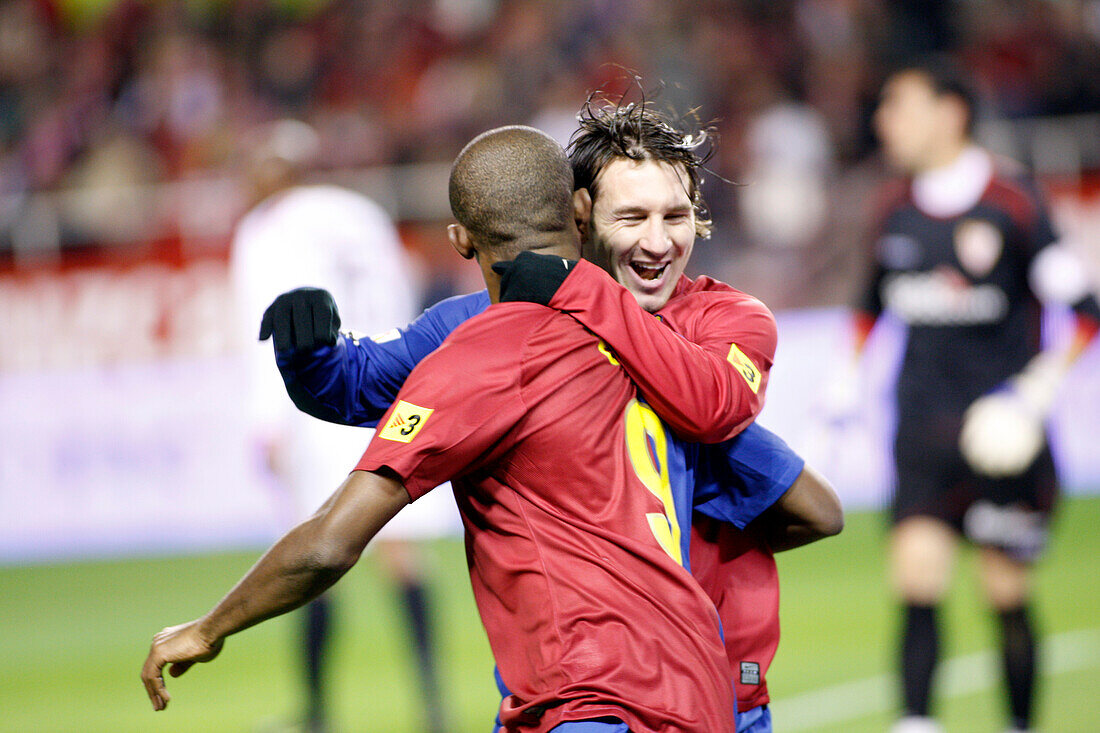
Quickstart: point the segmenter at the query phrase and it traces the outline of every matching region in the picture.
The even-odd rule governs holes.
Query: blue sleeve
[[[696,478],[694,510],[715,519],[731,523],[741,529],[772,505],[790,488],[804,467],[804,460],[797,454],[778,436],[754,422],[736,437],[722,443],[700,447]]]
[[[457,326],[486,309],[490,303],[487,291],[449,298],[429,308],[407,327],[374,337],[358,339],[341,333],[335,345],[304,354],[291,352],[277,353],[276,360],[289,396],[300,411],[327,421],[346,425],[374,427],[393,401],[406,378],[419,361],[436,349]]]

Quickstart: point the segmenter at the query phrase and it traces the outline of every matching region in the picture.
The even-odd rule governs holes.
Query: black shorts
[[[1001,548],[1009,555],[1025,561],[1035,560],[1045,546],[1048,526],[1058,493],[1058,487],[1054,462],[1049,446],[1045,446],[1033,464],[1020,476],[996,479],[974,473],[957,448],[958,420],[951,424],[900,424],[895,441],[896,486],[892,508],[892,520],[895,524],[911,516],[930,516],[944,521],[976,544]]]

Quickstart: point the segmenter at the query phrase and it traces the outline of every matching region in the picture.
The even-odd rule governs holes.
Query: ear
[[[581,188],[574,191],[573,196],[573,207],[574,217],[577,228],[580,233],[582,241],[587,241],[592,210],[592,200],[588,189]]]
[[[455,223],[448,225],[447,230],[448,238],[453,248],[465,259],[472,259],[476,253],[470,239],[468,231],[463,225]]]

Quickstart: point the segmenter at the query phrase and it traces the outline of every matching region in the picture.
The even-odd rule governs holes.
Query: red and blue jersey
[[[775,435],[754,422],[733,438],[711,446],[699,446],[669,435],[667,460],[673,481],[695,482],[696,523],[706,516],[734,525],[719,533],[706,532],[694,539],[689,556],[686,550],[689,532],[681,535],[685,555],[694,563],[701,556],[722,572],[707,573],[704,588],[720,610],[740,710],[768,702],[765,674],[779,641],[779,587],[772,553],[753,536],[746,538],[738,532],[785,493],[803,468],[803,460]],[[454,328],[489,307],[488,294],[484,291],[445,300],[430,308],[408,326],[371,339],[357,339],[344,334],[333,348],[324,348],[299,360],[286,353],[277,357],[288,390],[300,408],[320,418],[343,424],[374,426],[396,398],[396,394],[415,365],[442,344]],[[747,297],[724,284],[705,277],[692,281],[684,277],[672,298],[659,315],[682,336],[724,358],[732,351],[731,344],[749,339],[741,352],[754,354],[752,331],[768,333],[767,314],[750,302],[747,314],[739,308]],[[613,326],[614,315],[606,315],[602,321],[590,312],[587,317],[592,331],[601,335]],[[684,498],[676,511],[682,527],[691,523],[692,513]],[[596,283],[612,305],[622,296],[605,283]],[[731,591],[746,586],[746,577],[759,580],[751,594]],[[759,664],[759,680],[742,670],[742,663]],[[619,339],[618,344],[628,356],[634,342]],[[638,311],[632,300],[623,302],[619,310]],[[746,328],[730,312],[752,319]],[[744,542],[751,542],[756,551],[743,552]],[[742,363],[741,368],[750,378],[753,372]],[[639,319],[639,323],[656,322],[652,317]],[[661,368],[668,369],[661,358],[654,361]]]
[[[386,467],[399,475],[413,500],[450,478],[466,530],[467,556],[475,598],[502,678],[512,693],[502,704],[501,719],[508,730],[547,730],[564,721],[614,716],[638,731],[733,731],[734,696],[714,605],[686,569],[685,536],[689,531],[676,507],[689,505],[691,487],[673,479],[668,433],[652,409],[637,399],[637,388],[607,346],[572,318],[536,304],[510,303],[494,306],[461,326],[411,372],[357,468],[371,471]]]

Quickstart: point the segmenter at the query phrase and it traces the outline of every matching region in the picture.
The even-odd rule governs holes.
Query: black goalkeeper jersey
[[[963,214],[945,218],[935,217],[917,208],[909,182],[885,210],[875,247],[875,271],[861,306],[875,318],[887,309],[908,325],[908,336],[897,386],[899,420],[923,422],[925,418],[961,413],[975,399],[1021,370],[1040,347],[1040,304],[1028,285],[1029,266],[1038,252],[1056,239],[1046,207],[1030,180],[995,172],[979,201]]]

